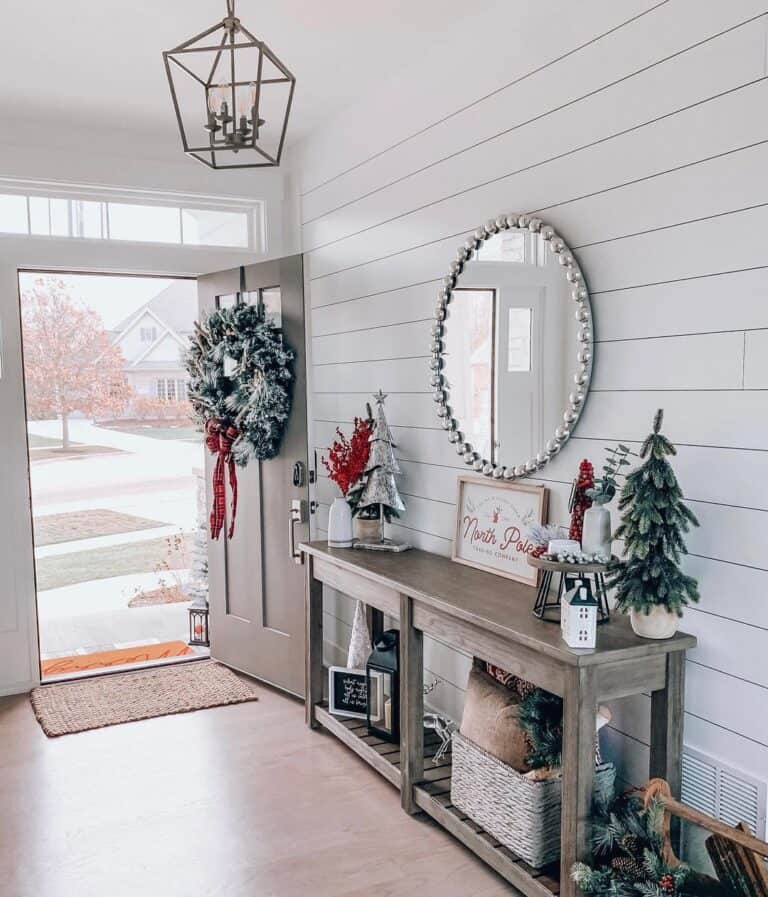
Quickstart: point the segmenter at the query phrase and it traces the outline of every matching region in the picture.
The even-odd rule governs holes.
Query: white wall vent
[[[716,759],[686,746],[683,753],[681,798],[683,802],[730,825],[746,822],[750,827],[751,831],[761,838],[765,837],[766,827],[766,804],[768,784],[745,773],[725,766]]]

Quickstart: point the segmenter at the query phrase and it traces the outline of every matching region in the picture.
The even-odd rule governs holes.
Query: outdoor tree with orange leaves
[[[124,358],[120,349],[113,344],[100,316],[92,309],[71,296],[65,281],[55,276],[47,275],[36,279],[32,287],[22,293],[21,300],[27,409],[31,418],[59,416],[61,420],[62,447],[70,447],[69,418],[75,411],[91,417],[102,414],[118,414],[124,409],[132,393],[123,370]]]

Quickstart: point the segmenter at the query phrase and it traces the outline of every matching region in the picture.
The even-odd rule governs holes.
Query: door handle
[[[295,532],[295,524],[304,522],[304,508],[305,502],[300,499],[293,499],[290,506],[288,534],[289,550],[290,556],[298,566],[303,564],[303,555],[301,551],[296,549]]]

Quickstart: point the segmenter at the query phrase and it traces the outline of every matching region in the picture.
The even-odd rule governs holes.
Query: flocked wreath
[[[214,478],[214,503],[211,515],[211,535],[216,538],[224,523],[224,469],[228,466],[233,498],[231,533],[236,505],[236,482],[234,464],[244,466],[251,460],[266,460],[276,456],[291,411],[294,351],[284,343],[281,329],[265,318],[257,305],[237,304],[231,307],[216,310],[195,327],[185,359],[186,368],[190,376],[188,394],[195,416],[203,426],[209,450],[218,456]]]

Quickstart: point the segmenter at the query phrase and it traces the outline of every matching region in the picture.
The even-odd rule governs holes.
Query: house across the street
[[[158,399],[171,403],[186,400],[187,375],[182,362],[182,354],[188,343],[190,322],[196,318],[197,300],[195,280],[177,280],[116,326],[111,332],[115,344],[121,349],[125,359],[125,375],[137,399]]]

